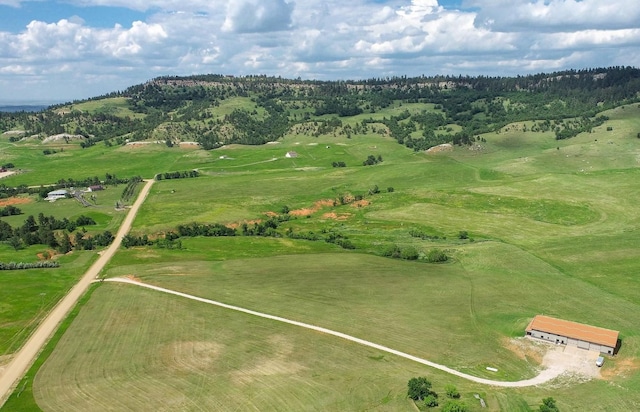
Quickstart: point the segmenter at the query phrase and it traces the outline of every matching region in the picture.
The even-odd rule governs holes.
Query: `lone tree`
[[[411,399],[416,400],[422,400],[431,394],[431,390],[432,384],[424,377],[413,377],[408,382],[408,395]]]

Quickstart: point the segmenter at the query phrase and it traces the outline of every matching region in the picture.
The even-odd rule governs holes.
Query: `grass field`
[[[35,378],[32,395],[42,410],[104,410],[109,405],[116,409],[229,410],[416,410],[405,398],[406,383],[412,376],[427,375],[441,393],[445,383],[455,383],[472,410],[482,410],[472,394],[481,393],[492,410],[535,411],[542,398],[553,395],[561,410],[634,410],[640,408],[640,307],[636,275],[640,266],[640,193],[637,189],[640,160],[640,107],[629,106],[604,113],[611,119],[594,131],[560,142],[550,133],[523,132],[520,123],[483,136],[488,141],[471,150],[465,147],[434,155],[413,152],[385,136],[287,136],[278,143],[257,147],[230,146],[209,152],[164,147],[122,148],[93,147],[58,161],[60,166],[77,164],[78,177],[114,172],[119,175],[134,173],[149,177],[157,172],[198,168],[202,177],[157,182],[138,215],[133,232],[152,235],[188,222],[235,224],[260,220],[286,206],[293,211],[308,210],[281,224],[283,230],[342,233],[358,247],[352,252],[322,241],[251,237],[182,239],[182,249],[136,248],[120,250],[105,270],[105,277],[132,275],[152,284],[333,329],[438,362],[472,375],[516,381],[536,375],[540,360],[515,349],[512,339],[522,336],[528,320],[540,313],[621,331],[622,351],[602,368],[603,379],[588,381],[566,376],[542,387],[511,390],[481,386],[326,336],[123,285],[100,284]],[[445,265],[403,261],[378,256],[388,246],[414,247],[423,254],[436,247],[452,258]],[[57,173],[54,164],[10,178],[14,182],[27,182]],[[365,196],[366,205],[333,205],[329,202],[347,194]],[[25,160],[36,153],[25,145],[0,151]],[[116,226],[118,215],[97,211],[104,227]],[[361,166],[370,153],[385,160],[376,166]],[[409,235],[415,229],[435,238],[423,240]],[[395,106],[390,111],[418,110],[418,106]],[[230,102],[228,109],[248,103],[242,99]],[[283,157],[291,149],[300,154],[296,159]],[[82,266],[80,255],[64,257]],[[333,161],[344,161],[348,167],[332,168]],[[461,231],[468,232],[470,239],[458,239]],[[487,371],[486,366],[498,367],[498,374]],[[7,278],[7,284],[17,285],[20,280]],[[382,193],[367,193],[376,185]],[[125,155],[131,162],[116,162]]]

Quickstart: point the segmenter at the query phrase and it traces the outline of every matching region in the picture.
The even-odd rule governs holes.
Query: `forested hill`
[[[204,149],[211,149],[227,143],[261,144],[278,139],[288,133],[355,135],[381,131],[397,139],[400,143],[419,151],[444,142],[468,144],[483,133],[496,130],[511,122],[529,120],[536,121],[533,127],[541,131],[554,131],[557,139],[569,138],[600,124],[605,120],[599,113],[612,107],[640,101],[640,69],[628,67],[612,67],[513,77],[451,76],[375,78],[356,81],[317,81],[257,76],[200,75],[184,77],[160,77],[143,84],[95,98],[51,107],[39,113],[0,113],[0,132],[24,129],[24,135],[12,134],[12,140],[32,135],[42,139],[55,134],[68,134],[66,142],[78,141],[84,148],[100,142],[109,145],[138,140],[161,139],[169,145],[179,141],[198,141]],[[387,115],[386,108],[400,104],[411,104],[412,109]]]

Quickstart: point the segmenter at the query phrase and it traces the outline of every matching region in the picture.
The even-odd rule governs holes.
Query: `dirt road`
[[[146,180],[145,184],[119,229],[113,242],[101,255],[80,280],[70,291],[54,308],[39,326],[20,350],[14,354],[10,363],[4,366],[3,370],[0,370],[0,409],[11,393],[14,386],[32,364],[46,343],[57,329],[60,323],[66,316],[95,279],[103,268],[120,246],[123,238],[128,232],[139,209],[150,190],[154,180]]]
[[[547,368],[534,378],[518,381],[499,381],[482,378],[463,373],[445,366],[381,345],[339,332],[321,327],[239,307],[187,294],[125,278],[110,278],[105,281],[126,283],[185,298],[264,318],[289,324],[331,335],[382,351],[434,368],[471,381],[492,386],[505,387],[523,387],[539,385],[551,380],[566,372],[575,371],[571,363],[557,361],[546,363]],[[583,350],[582,352],[591,355],[597,352],[588,353]],[[552,351],[556,356],[558,351]],[[591,363],[593,369],[595,364]]]

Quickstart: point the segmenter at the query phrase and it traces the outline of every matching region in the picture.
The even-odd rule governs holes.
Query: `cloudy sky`
[[[353,79],[402,75],[468,74],[473,75],[512,75],[617,65],[640,66],[640,1],[636,0],[0,0],[0,102],[58,102],[95,96],[143,82],[156,76],[210,73],[241,75],[262,74],[309,79]]]

